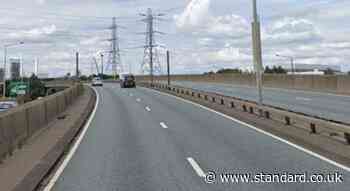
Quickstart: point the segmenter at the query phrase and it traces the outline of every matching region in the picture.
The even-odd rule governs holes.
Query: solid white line
[[[204,177],[206,176],[204,172],[200,167],[198,164],[193,158],[189,157],[188,156],[187,160],[190,164],[199,177]]]
[[[148,106],[145,107],[146,111],[150,112],[151,110],[152,109]]]
[[[163,122],[161,122],[160,125],[162,128],[167,129],[169,127]]]
[[[53,187],[64,170],[74,155],[78,148],[88,129],[96,113],[99,103],[100,96],[99,95],[99,94],[94,87],[93,89],[96,94],[96,101],[95,106],[88,120],[84,126],[83,130],[76,141],[66,157],[55,173],[54,175],[47,185],[45,186],[44,191],[50,191]]]
[[[184,102],[189,103],[198,107],[214,113],[231,120],[235,122],[248,127],[260,133],[264,134],[282,142],[291,146],[312,156],[322,160],[337,167],[341,168],[349,172],[350,172],[350,168],[337,162],[327,158],[319,154],[300,146],[289,141],[274,135],[268,132],[262,130],[254,126],[244,122],[232,117],[214,110],[204,106],[182,98],[176,96],[161,92],[151,89],[147,89],[159,94],[175,98]]]

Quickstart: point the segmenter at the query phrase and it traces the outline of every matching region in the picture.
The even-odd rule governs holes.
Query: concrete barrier
[[[44,102],[39,101],[36,103],[34,103],[27,107],[26,110],[28,118],[27,117],[28,123],[28,134],[29,136],[33,135],[36,131],[40,130],[46,123],[46,118]]]
[[[255,102],[227,96],[214,93],[201,91],[177,86],[169,86],[162,84],[154,84],[153,88],[173,94],[185,98],[198,100],[199,102],[208,104],[215,105],[215,107],[225,107],[234,109],[249,114],[254,115],[278,122],[286,126],[291,126],[299,128],[305,130],[305,133],[312,134],[316,134],[328,136],[337,140],[343,140],[345,143],[350,144],[350,125],[342,122],[332,121],[324,118],[320,118],[304,114],[286,110],[281,108],[277,108],[273,106],[266,105],[260,106]],[[150,87],[150,83],[139,83],[143,86]]]
[[[263,83],[264,87],[278,88],[291,89],[322,92],[340,94],[350,94],[350,76],[338,75],[334,75],[330,76],[326,75],[321,76],[309,75],[294,75],[272,74],[265,74],[263,77]],[[187,81],[209,83],[219,83],[239,85],[250,86],[255,86],[256,84],[255,75],[251,74],[211,74],[209,75],[175,75],[171,76],[171,81]],[[151,77],[147,76],[136,76],[136,80],[139,82],[149,82]],[[167,81],[167,76],[155,76],[154,78],[155,82]]]
[[[53,120],[56,116],[59,110],[58,109],[58,103],[56,98],[57,98],[57,96],[55,97],[51,96],[53,97],[48,98],[46,102],[43,104],[45,104],[46,116],[47,120],[49,121]]]
[[[56,116],[65,111],[68,106],[73,103],[75,99],[81,95],[83,90],[82,84],[77,84],[70,87],[63,91],[44,98],[40,100],[36,100],[5,112],[0,114],[0,162],[7,156],[12,154],[13,151],[17,148],[21,148],[21,147],[25,141],[41,129],[45,127],[50,121],[54,120]]]
[[[350,94],[350,77],[348,76],[338,76],[337,79],[337,92],[341,94]]]

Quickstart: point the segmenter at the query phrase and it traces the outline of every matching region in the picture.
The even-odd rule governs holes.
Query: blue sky
[[[83,74],[91,74],[92,58],[100,51],[108,50],[110,46],[106,39],[110,38],[110,32],[108,28],[111,24],[111,18],[116,15],[118,23],[121,27],[119,33],[123,67],[125,71],[140,72],[143,55],[143,48],[135,48],[142,46],[145,42],[145,37],[141,33],[147,29],[138,13],[146,12],[147,8],[151,8],[157,13],[166,13],[162,20],[155,23],[156,29],[166,34],[156,36],[157,43],[166,47],[171,51],[172,68],[175,73],[200,73],[210,70],[215,70],[226,67],[237,67],[248,70],[252,68],[250,27],[251,17],[251,1],[247,0],[140,0],[14,0],[3,2],[0,11],[0,39],[2,45],[25,40],[24,46],[9,48],[9,57],[22,57],[26,75],[34,71],[33,59],[39,58],[39,72],[48,73],[52,76],[60,76],[74,71],[74,51],[81,52],[81,65]],[[295,57],[297,63],[340,65],[344,71],[349,70],[350,50],[350,21],[350,2],[345,0],[258,0],[259,14],[261,18],[264,60],[264,65],[273,65],[277,64],[289,66],[288,61],[275,56],[276,53]],[[159,62],[164,67],[165,61],[164,48],[158,48]]]

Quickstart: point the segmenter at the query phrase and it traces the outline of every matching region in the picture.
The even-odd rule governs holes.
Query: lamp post
[[[262,90],[263,86],[262,82],[263,68],[262,56],[261,39],[260,20],[257,11],[257,4],[256,0],[253,0],[253,14],[252,31],[253,51],[253,58],[254,66],[256,74],[256,80],[259,98],[258,99],[258,103],[261,107],[263,104],[263,94]]]
[[[4,79],[3,94],[4,99],[6,96],[6,81],[7,67],[6,69],[7,63],[7,49],[10,47],[12,47],[24,44],[25,43],[21,41],[21,42],[10,44],[8,44],[4,45]]]
[[[292,74],[295,74],[295,70],[294,61],[295,59],[293,57],[289,56],[285,56],[277,54],[275,55],[278,57],[290,59],[291,63],[291,70]]]
[[[103,58],[104,60],[104,54],[102,53],[100,53],[101,59],[101,78],[103,81],[104,75],[104,63],[102,62],[104,62]]]

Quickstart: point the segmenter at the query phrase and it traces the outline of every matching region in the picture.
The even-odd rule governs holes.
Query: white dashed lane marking
[[[162,128],[167,129],[169,127],[163,122],[161,122],[160,125]]]
[[[204,172],[198,164],[193,158],[189,157],[188,156],[187,160],[190,164],[199,177],[205,177],[205,173]]]

